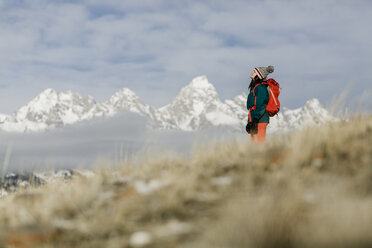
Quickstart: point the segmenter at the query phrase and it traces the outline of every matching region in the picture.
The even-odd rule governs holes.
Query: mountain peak
[[[307,100],[305,104],[305,106],[311,107],[312,108],[318,108],[322,106],[320,102],[317,98],[314,98]]]
[[[137,96],[133,91],[128,88],[124,88],[120,90],[115,93],[116,94],[131,96]]]
[[[53,95],[57,94],[57,91],[51,88],[48,88],[46,89],[39,94],[39,96],[42,95]]]
[[[62,102],[69,103],[67,104],[72,105],[74,104],[78,101],[84,100],[82,96],[80,94],[70,91],[57,92],[57,91],[51,88],[48,88],[43,91],[26,105],[28,107],[34,110],[35,111],[43,111],[48,110],[54,107]],[[90,97],[86,97],[85,100],[91,100],[94,98]]]
[[[147,115],[151,115],[154,110],[153,108],[149,106],[142,102],[142,100],[131,90],[127,88],[123,88],[115,93],[112,97],[108,98],[110,99],[104,103],[105,106],[113,110],[110,112],[114,113],[127,111],[137,113],[139,113],[145,116]]]
[[[161,108],[160,112],[166,116],[170,117],[180,129],[188,131],[195,130],[205,126],[210,126],[224,121],[226,116],[224,112],[224,105],[220,100],[217,92],[215,88],[208,80],[206,76],[200,76],[195,78],[185,87],[181,89],[181,90],[172,103]]]
[[[195,77],[188,86],[194,88],[199,89],[203,89],[214,88],[214,86],[209,82],[207,77],[205,75],[201,75],[203,76]]]
[[[333,117],[322,105],[318,99],[314,98],[312,98],[307,101],[303,108],[305,110],[303,111],[309,112],[314,116],[315,122],[320,123],[325,122],[321,120],[332,120],[333,118]]]
[[[111,105],[119,105],[128,104],[135,101],[135,102],[140,101],[138,96],[131,90],[127,88],[123,88],[115,93],[108,101]]]
[[[179,93],[174,100],[172,104],[180,105],[193,105],[201,103],[208,105],[210,102],[220,101],[217,92],[215,88],[208,80],[206,76],[200,76],[193,79],[188,85],[181,89]]]
[[[47,88],[49,89],[44,90],[27,104],[20,109],[20,112],[26,112],[24,113],[31,111],[35,112],[52,109],[51,108],[57,103],[58,99],[58,92],[51,88]]]

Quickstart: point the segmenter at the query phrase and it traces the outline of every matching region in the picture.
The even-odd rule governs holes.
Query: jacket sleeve
[[[256,97],[256,109],[251,111],[251,114],[252,120],[257,120],[261,117],[262,117],[266,110],[267,101],[266,103],[265,99],[266,100],[268,96],[268,92],[266,88],[266,87],[259,85],[261,86],[256,87],[255,91]]]

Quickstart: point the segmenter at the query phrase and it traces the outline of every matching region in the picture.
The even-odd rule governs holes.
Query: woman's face
[[[251,79],[254,79],[256,75],[256,74],[255,70],[253,70],[250,76]]]

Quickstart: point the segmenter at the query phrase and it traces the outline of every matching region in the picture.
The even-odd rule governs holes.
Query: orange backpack
[[[269,97],[269,101],[266,108],[266,111],[270,117],[272,117],[276,115],[279,112],[280,108],[280,103],[278,98],[280,93],[280,87],[279,83],[274,80],[275,79],[270,78],[265,82],[262,83],[268,85]]]

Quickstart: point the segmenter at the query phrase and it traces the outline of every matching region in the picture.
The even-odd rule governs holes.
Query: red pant
[[[268,123],[258,123],[258,130],[257,134],[252,134],[251,132],[251,140],[252,142],[263,143],[265,142],[266,134],[266,130]]]

